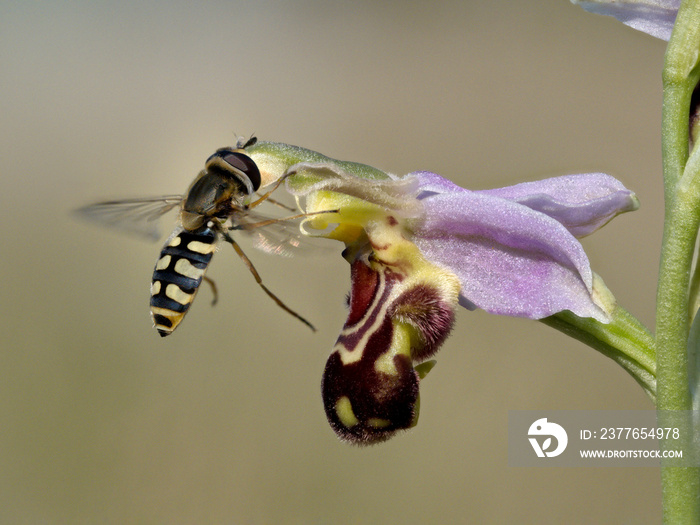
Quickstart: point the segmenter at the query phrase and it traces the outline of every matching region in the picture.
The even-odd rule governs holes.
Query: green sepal
[[[418,374],[421,380],[425,378],[429,372],[433,369],[437,362],[436,360],[430,360],[413,367]]]

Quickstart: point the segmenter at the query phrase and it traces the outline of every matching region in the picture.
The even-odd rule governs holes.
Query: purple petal
[[[534,182],[529,182],[503,188],[481,191],[477,193],[498,197],[513,201],[550,216],[565,226],[575,237],[580,238],[592,233],[604,225],[617,215],[624,212],[636,210],[640,205],[634,193],[628,190],[617,179],[602,173],[591,174],[571,175],[552,178]]]
[[[405,178],[416,178],[418,181],[418,198],[422,199],[435,194],[446,193],[463,192],[470,191],[461,187],[449,180],[431,172],[423,171],[409,173]]]
[[[623,1],[618,0],[596,1],[586,1],[570,0],[589,12],[615,17],[624,24],[663,40],[669,41],[681,0],[651,0]]]
[[[608,322],[607,316],[591,299],[592,274],[588,260],[580,244],[560,223],[544,214],[514,202],[486,194],[461,189],[447,193],[432,193],[455,185],[422,172],[419,176],[426,218],[414,226],[414,241],[430,261],[448,268],[458,276],[462,286],[460,302],[467,302],[494,314],[540,319],[564,310],[569,310],[582,317],[592,317],[602,322]]]

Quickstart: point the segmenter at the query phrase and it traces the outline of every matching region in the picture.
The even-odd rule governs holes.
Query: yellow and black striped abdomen
[[[216,248],[218,234],[210,228],[198,232],[182,231],[170,238],[162,250],[154,271],[151,288],[151,312],[154,324],[161,336],[166,336],[173,332],[183,318],[193,301],[204,274]]]

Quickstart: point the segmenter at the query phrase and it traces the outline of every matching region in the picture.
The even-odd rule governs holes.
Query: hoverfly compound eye
[[[207,170],[216,167],[226,172],[237,179],[248,191],[251,194],[259,189],[261,182],[261,176],[258,168],[254,161],[247,155],[239,151],[224,148],[219,150],[208,158],[205,166]]]

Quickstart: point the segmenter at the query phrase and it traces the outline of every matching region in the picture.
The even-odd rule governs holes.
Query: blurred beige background
[[[211,309],[206,288],[175,335],[162,340],[152,328],[148,312],[149,282],[160,247],[72,220],[68,211],[97,199],[182,193],[213,149],[233,143],[235,133],[301,145],[336,158],[364,162],[398,174],[427,168],[475,190],[566,173],[606,170],[638,193],[643,208],[620,218],[584,242],[593,264],[624,306],[653,326],[656,269],[662,226],[659,132],[663,43],[606,18],[590,15],[565,0],[414,2],[129,2],[4,2],[0,8],[0,270],[3,277],[0,324],[0,523],[449,523],[480,522],[657,523],[660,517],[659,469],[514,469],[507,466],[507,414],[512,409],[652,409],[637,383],[611,361],[539,323],[460,311],[454,333],[437,356],[438,365],[423,384],[419,427],[380,446],[362,450],[340,443],[326,423],[318,387],[325,360],[345,319],[344,296],[349,286],[349,271],[336,246],[327,256],[280,259],[249,251],[267,285],[320,328],[314,335],[265,297],[232,251],[223,247],[209,270],[221,290],[219,304]]]

